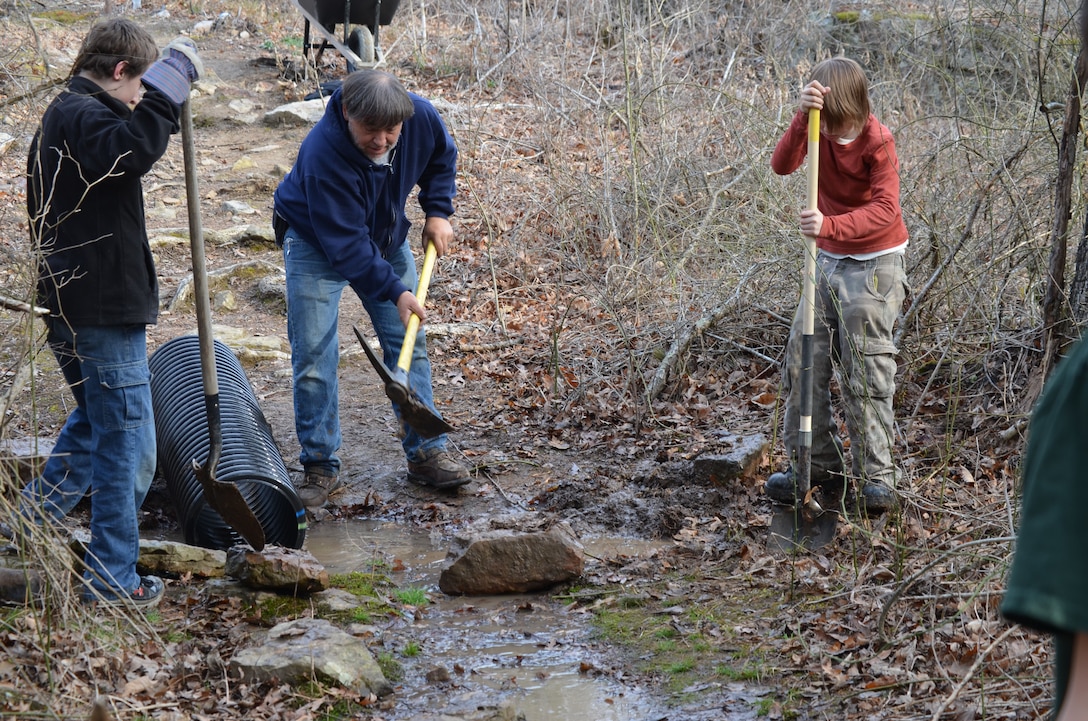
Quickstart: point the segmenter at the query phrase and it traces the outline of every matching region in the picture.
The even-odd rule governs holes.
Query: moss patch
[[[593,624],[596,637],[625,649],[636,672],[654,679],[679,700],[686,698],[693,688],[711,687],[724,681],[749,681],[774,675],[779,671],[764,661],[770,654],[736,630],[750,625],[753,613],[773,613],[781,597],[769,589],[747,586],[730,590],[729,594],[678,596],[668,593],[669,579],[665,579],[644,594],[634,596],[620,588],[596,589],[593,595],[598,598]],[[698,589],[700,584],[697,579],[691,588]],[[684,579],[685,587],[693,579]]]
[[[63,9],[53,9],[34,14],[34,18],[46,19],[64,25],[75,25],[84,23],[94,18],[96,14],[90,13],[79,13]]]

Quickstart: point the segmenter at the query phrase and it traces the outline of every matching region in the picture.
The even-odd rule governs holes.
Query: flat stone
[[[316,124],[324,114],[326,103],[324,99],[319,98],[314,100],[304,101],[299,101],[283,105],[264,113],[264,124],[269,125],[304,126]]]
[[[770,446],[767,438],[760,433],[749,436],[735,436],[729,439],[732,444],[732,448],[719,453],[701,455],[694,459],[692,467],[692,480],[702,485],[722,486],[741,478],[753,476],[766,455]]]
[[[138,563],[141,567],[152,573],[179,577],[188,574],[205,578],[222,578],[225,574],[226,555],[225,551],[204,548],[178,542],[149,540],[141,539]]]
[[[317,680],[338,685],[364,695],[371,694],[381,697],[392,693],[393,687],[384,676],[373,656],[362,641],[322,619],[302,618],[280,624],[272,628],[258,645],[238,650],[230,660],[230,667],[246,680],[269,681],[276,679],[282,682],[298,685]]]

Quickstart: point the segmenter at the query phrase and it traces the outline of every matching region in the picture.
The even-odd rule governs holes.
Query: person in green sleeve
[[[1082,339],[1059,365],[1047,383],[1032,415],[1022,474],[1022,505],[1018,538],[1001,610],[1006,619],[1053,635],[1055,684],[1052,717],[1059,721],[1088,720],[1088,602],[1088,470],[1088,454],[1085,450],[1083,423],[1088,416],[1088,341]]]

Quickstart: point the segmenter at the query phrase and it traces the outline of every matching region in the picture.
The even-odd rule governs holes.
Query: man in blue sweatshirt
[[[408,236],[410,225],[404,211],[409,195],[418,184],[418,199],[426,218],[422,232],[423,245],[433,242],[440,258],[451,244],[457,149],[434,105],[405,89],[392,74],[368,68],[349,74],[330,98],[325,114],[302,142],[296,162],[275,192],[277,236],[282,241],[286,271],[288,328],[293,370],[295,423],[305,475],[298,494],[308,509],[325,505],[330,492],[339,487],[341,432],[338,410],[338,306],[343,288],[350,285],[370,317],[389,367],[399,355],[408,321],[413,313],[424,320],[426,314],[414,294],[418,278]],[[467,470],[449,455],[446,435],[424,438],[402,421],[399,407],[393,406],[401,425],[410,481],[437,489],[454,489],[471,481]],[[425,333],[421,324],[409,370],[409,387],[435,415]]]

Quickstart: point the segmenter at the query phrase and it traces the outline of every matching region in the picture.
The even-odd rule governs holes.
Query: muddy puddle
[[[401,650],[409,643],[415,643],[421,651],[413,659],[397,655],[405,670],[405,679],[398,684],[396,705],[390,718],[409,719],[422,712],[462,714],[481,706],[494,706],[499,698],[509,699],[528,721],[638,721],[667,718],[667,712],[656,705],[646,692],[620,684],[610,675],[596,670],[609,667],[591,638],[589,618],[544,595],[519,595],[476,597],[449,597],[438,590],[438,580],[450,540],[394,522],[357,519],[342,522],[314,524],[307,536],[306,547],[332,574],[369,570],[376,561],[386,564],[399,588],[423,588],[432,600],[417,616],[389,628],[383,641],[389,650]],[[653,550],[653,543],[623,538],[583,539],[587,554],[594,557],[633,556]],[[450,681],[435,683],[426,678],[436,670],[448,672]]]

